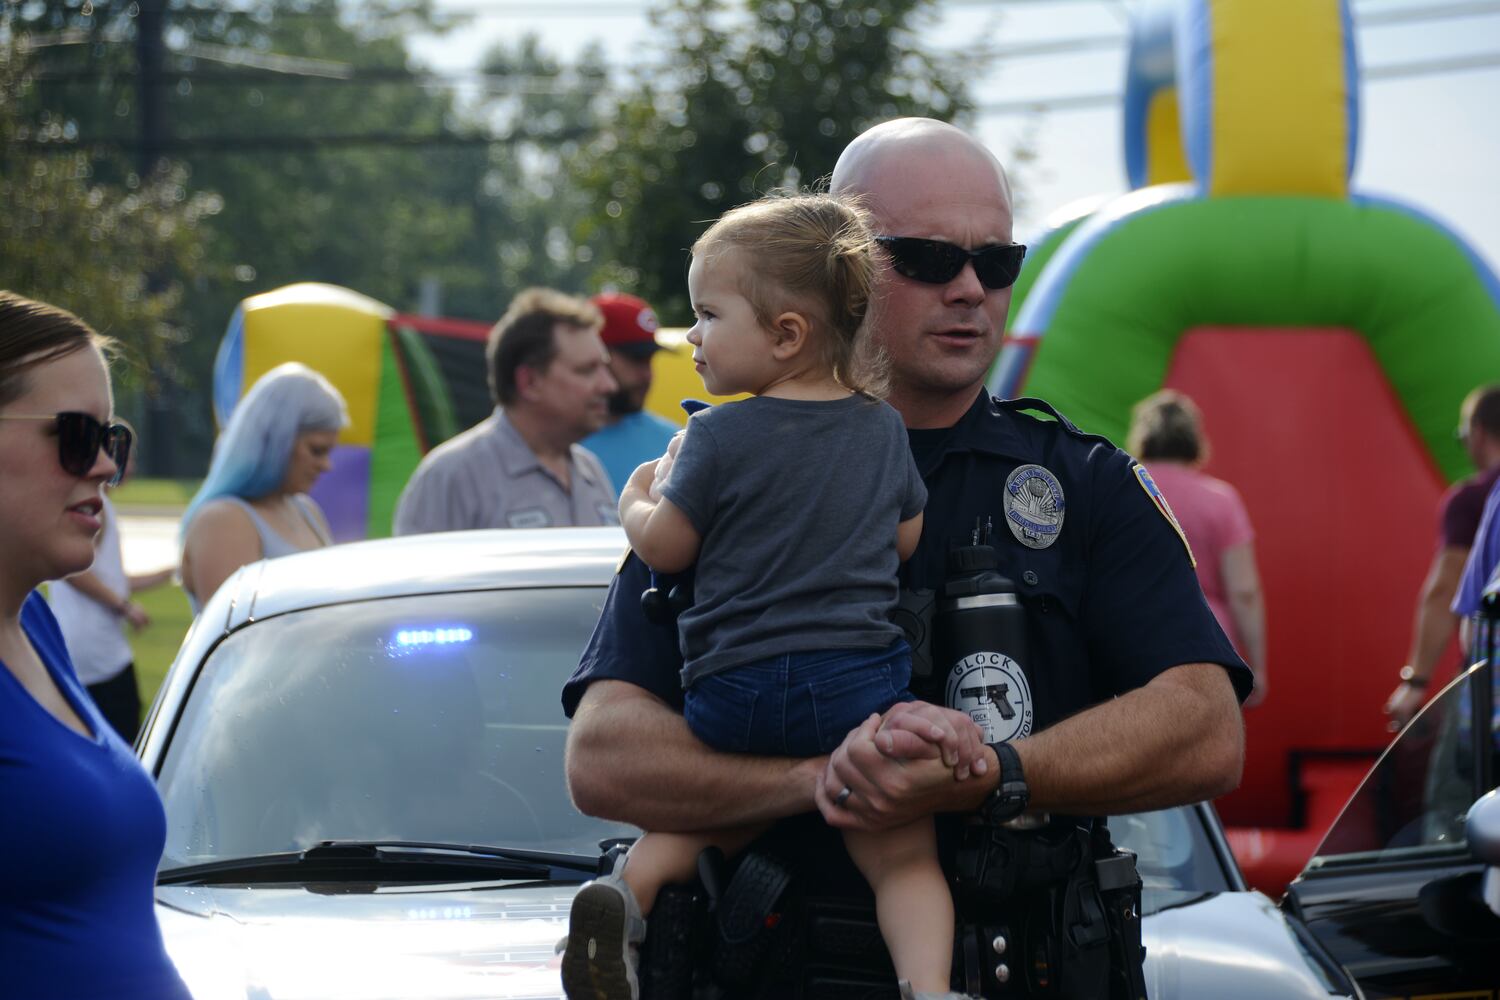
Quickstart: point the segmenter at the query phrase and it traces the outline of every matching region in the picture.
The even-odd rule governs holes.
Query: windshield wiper
[[[471,880],[476,877],[574,881],[579,873],[589,874],[597,870],[597,858],[582,855],[483,845],[465,845],[436,842],[347,840],[322,842],[303,851],[275,853],[170,868],[157,873],[158,885],[195,885],[330,881],[387,882],[442,882]]]

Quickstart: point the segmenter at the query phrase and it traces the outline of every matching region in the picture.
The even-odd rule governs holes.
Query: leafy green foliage
[[[489,263],[472,253],[474,209],[488,155],[484,142],[467,127],[448,90],[419,86],[408,63],[403,33],[435,25],[428,3],[359,4],[357,23],[337,0],[267,0],[231,9],[157,0],[122,3],[38,0],[8,6],[0,31],[33,48],[28,84],[14,108],[18,128],[32,136],[45,127],[78,149],[53,158],[78,173],[136,188],[144,111],[152,106],[160,113],[162,150],[174,165],[163,197],[143,185],[132,203],[154,223],[177,196],[194,212],[181,218],[185,231],[197,227],[200,250],[191,276],[170,257],[170,248],[131,244],[118,249],[138,253],[133,280],[152,288],[176,272],[193,279],[150,298],[154,312],[175,331],[175,350],[146,355],[165,393],[159,408],[177,427],[173,448],[192,452],[195,459],[170,463],[173,472],[190,473],[205,464],[212,437],[208,391],[213,354],[237,302],[249,295],[301,280],[345,285],[401,308],[412,309],[425,279],[476,289],[494,282]],[[165,10],[160,76],[153,80],[137,73],[138,4]],[[54,272],[59,256],[74,260],[70,282],[95,281],[82,258],[51,237],[20,249],[33,271]],[[82,314],[99,320],[102,309],[89,294],[70,297]],[[144,450],[148,458],[166,451],[161,444]],[[16,188],[17,198],[45,192]],[[492,304],[478,315],[498,315]]]
[[[578,238],[606,260],[598,277],[640,292],[668,322],[687,323],[691,313],[685,293],[686,249],[706,225],[727,209],[778,188],[806,185],[828,175],[847,141],[872,124],[896,116],[918,115],[950,120],[967,110],[963,64],[924,51],[916,41],[915,26],[933,8],[930,0],[747,0],[742,11],[719,0],[670,0],[655,14],[658,31],[674,41],[663,72],[641,78],[610,112],[609,122],[572,162],[573,179],[598,207],[578,225]]]
[[[112,184],[99,180],[89,155],[76,151],[55,152],[46,145],[63,137],[64,124],[45,114],[33,125],[18,114],[30,88],[23,54],[11,43],[0,50],[0,142],[8,148],[0,166],[0,272],[0,286],[71,309],[97,328],[123,342],[127,363],[119,369],[125,382],[137,381],[154,365],[164,364],[171,349],[186,337],[179,318],[185,285],[206,274],[206,247],[201,223],[221,208],[215,195],[189,192],[183,168],[168,165],[143,183],[132,175],[126,183]]]

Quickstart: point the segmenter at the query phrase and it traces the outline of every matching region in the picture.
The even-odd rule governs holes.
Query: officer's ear
[[[784,362],[793,359],[804,349],[809,337],[810,324],[802,314],[794,311],[786,311],[776,317],[769,332],[772,342],[772,354],[776,360]]]

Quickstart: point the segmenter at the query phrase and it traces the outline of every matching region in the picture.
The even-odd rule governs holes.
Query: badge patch
[[[546,511],[540,508],[529,508],[508,513],[506,519],[508,527],[512,529],[541,528],[551,526],[551,521]]]
[[[984,742],[991,743],[1023,738],[1032,733],[1034,706],[1028,683],[1020,665],[1002,653],[982,651],[963,657],[949,672],[946,683],[946,702],[948,707],[968,714],[984,733]]]
[[[1136,478],[1144,490],[1181,539],[1193,568],[1196,569],[1196,560],[1186,535],[1171,509],[1164,495],[1148,471],[1143,465],[1136,463],[1132,468]]]
[[[1006,522],[1015,538],[1022,544],[1033,549],[1045,549],[1057,540],[1065,516],[1065,501],[1062,488],[1056,476],[1042,466],[1028,464],[1016,468],[1007,479],[1004,492],[1004,508]]]

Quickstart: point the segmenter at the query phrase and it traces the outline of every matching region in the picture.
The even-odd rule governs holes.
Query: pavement
[[[178,564],[180,556],[177,537],[179,518],[177,512],[148,510],[142,512],[121,510],[119,519],[124,567],[127,573],[145,573]]]

